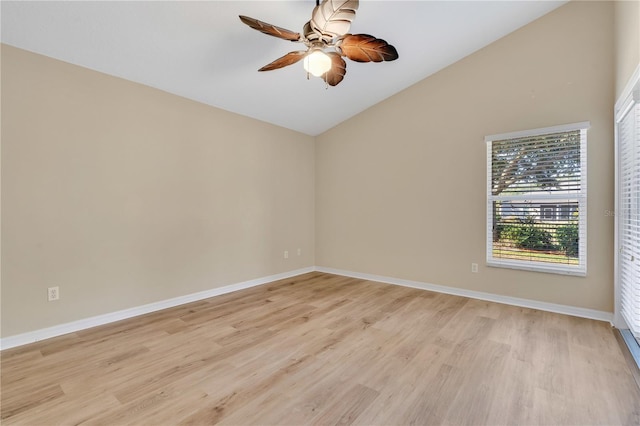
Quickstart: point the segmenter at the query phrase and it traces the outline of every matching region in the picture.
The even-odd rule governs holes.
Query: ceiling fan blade
[[[300,33],[295,32],[279,27],[267,23],[256,19],[241,15],[239,15],[240,20],[247,25],[252,28],[265,34],[283,39],[295,42],[302,41]]]
[[[314,30],[311,25],[311,21],[309,21],[304,25],[303,30],[303,36],[307,41],[312,43],[317,41],[321,39],[322,35]]]
[[[347,34],[336,43],[336,48],[338,52],[352,60],[359,62],[372,62],[393,61],[399,57],[397,51],[394,46],[390,45],[386,41],[367,34]]]
[[[346,63],[339,54],[334,52],[326,53],[332,59],[332,65],[331,69],[321,76],[324,81],[331,86],[335,86],[343,80],[346,73]]]
[[[341,36],[349,32],[351,23],[355,17],[356,11],[359,5],[359,0],[323,0],[321,4],[315,7],[312,13],[311,21],[309,21],[311,28],[320,35],[323,40],[328,43],[335,37]]]
[[[285,55],[266,65],[259,69],[258,71],[268,71],[277,69],[294,64],[302,59],[307,55],[308,51],[294,51],[288,53]]]

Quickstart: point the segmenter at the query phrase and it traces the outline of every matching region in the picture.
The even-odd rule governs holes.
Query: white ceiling
[[[1,1],[1,42],[17,47],[150,86],[197,101],[311,135],[317,135],[562,5],[567,1],[361,1],[351,33],[367,33],[386,40],[397,48],[400,58],[392,63],[356,63],[348,60],[345,80],[337,86],[327,88],[320,78],[307,79],[301,63],[277,70],[258,73],[257,69],[292,50],[303,50],[305,46],[265,35],[242,24],[237,16],[242,14],[298,32],[310,17],[316,0],[260,1],[146,1],[132,2],[46,1]]]

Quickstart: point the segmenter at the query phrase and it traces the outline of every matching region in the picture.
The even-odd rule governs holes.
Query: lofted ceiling
[[[316,0],[254,1],[4,1],[0,3],[2,43],[6,44],[153,87],[187,98],[314,136],[319,134],[564,4],[567,1],[361,1],[350,33],[367,33],[386,40],[397,48],[400,58],[394,62],[374,63],[358,63],[347,60],[347,76],[337,87],[327,87],[321,79],[312,77],[308,80],[301,62],[275,71],[257,72],[260,67],[290,51],[304,49],[303,45],[271,37],[251,29],[240,22],[237,15],[245,15],[298,32],[311,15]]]

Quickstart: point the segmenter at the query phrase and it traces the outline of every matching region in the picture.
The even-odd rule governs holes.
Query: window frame
[[[487,179],[486,200],[487,204],[486,227],[486,266],[494,267],[579,276],[587,276],[587,139],[587,132],[590,127],[590,121],[577,123],[485,136],[485,141],[487,149]],[[492,142],[539,136],[556,133],[568,132],[580,130],[580,190],[570,197],[577,199],[578,207],[579,256],[577,265],[545,262],[533,260],[519,260],[494,257],[493,253],[494,249],[493,238],[494,231],[493,202],[507,199],[507,196],[492,195]],[[541,194],[535,198],[541,198],[548,202],[554,202],[558,204],[564,204],[560,196],[551,194]],[[515,195],[508,198],[525,200],[526,197]],[[540,205],[540,215],[542,215],[542,209]]]

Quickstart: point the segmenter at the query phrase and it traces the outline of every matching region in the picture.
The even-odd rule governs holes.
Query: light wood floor
[[[640,395],[610,327],[607,323],[320,273],[309,274],[1,352],[2,424],[185,425],[210,424],[346,424],[377,425],[406,424],[533,425],[640,424]]]

